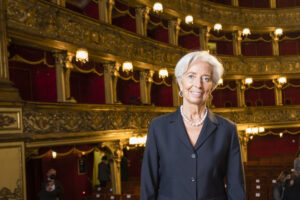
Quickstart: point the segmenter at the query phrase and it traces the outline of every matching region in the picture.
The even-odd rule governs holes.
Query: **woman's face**
[[[181,83],[178,84],[180,88],[183,93],[183,99],[185,103],[200,105],[202,105],[206,103],[206,102],[209,98],[212,91],[212,66],[205,62],[199,61],[194,62],[183,75]]]

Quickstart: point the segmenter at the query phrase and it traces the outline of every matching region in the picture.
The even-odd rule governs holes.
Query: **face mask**
[[[55,179],[56,177],[56,175],[52,174],[51,174],[49,178],[51,179]]]

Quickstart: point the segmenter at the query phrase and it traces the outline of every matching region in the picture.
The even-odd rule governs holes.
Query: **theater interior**
[[[208,51],[222,61],[225,71],[224,76],[212,94],[213,98],[208,103],[209,110],[237,123],[245,174],[247,200],[271,200],[273,184],[282,170],[293,170],[293,161],[299,148],[300,134],[300,0],[0,0],[0,188],[0,199],[21,200],[19,199],[37,200],[41,185],[49,168],[54,168],[64,189],[63,200],[139,199],[141,165],[149,123],[155,117],[175,111],[182,104],[174,72],[175,65],[182,56],[191,51],[202,50]],[[104,155],[108,156],[111,173],[111,180],[106,188],[100,188],[98,178],[98,165]]]

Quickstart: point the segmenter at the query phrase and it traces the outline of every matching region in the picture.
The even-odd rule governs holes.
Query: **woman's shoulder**
[[[156,125],[161,124],[163,124],[168,121],[175,121],[177,118],[178,113],[176,112],[178,112],[176,109],[176,111],[169,113],[164,114],[157,117],[153,119],[152,119],[150,124]]]
[[[211,114],[216,118],[218,123],[220,126],[231,127],[235,127],[236,125],[234,122],[229,119],[226,118],[218,114],[214,113]]]

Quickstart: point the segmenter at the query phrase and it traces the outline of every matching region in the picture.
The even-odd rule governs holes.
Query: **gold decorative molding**
[[[228,6],[214,3],[208,1],[190,0],[160,0],[164,7],[164,12],[176,17],[183,17],[189,14],[194,17],[194,23],[198,23],[204,25],[212,25],[216,23],[220,23],[224,26],[222,27],[233,30],[239,27],[248,27],[252,29],[262,30],[263,29],[268,30],[272,30],[278,27],[291,30],[300,30],[300,7],[284,8],[276,9],[264,8],[249,8]],[[152,7],[156,0],[127,0],[127,2],[134,2],[143,4]]]
[[[136,106],[114,105],[100,105],[96,106],[82,105],[73,105],[71,106],[59,104],[30,104],[24,106],[23,110],[24,132],[27,135],[59,134],[68,133],[84,133],[114,130],[143,130],[147,129],[150,122],[155,117],[174,111],[176,108],[172,107],[168,108],[164,108],[149,106]],[[300,106],[270,106],[268,107],[255,107],[233,108],[218,108],[212,109],[212,111],[233,121],[238,124],[239,127],[242,127],[254,124],[259,124],[268,127],[287,127],[299,125],[300,119]]]
[[[23,129],[22,120],[22,109],[20,108],[0,108],[0,134],[1,134],[22,133]]]
[[[251,76],[274,76],[283,75],[293,76],[300,73],[300,56],[277,56],[271,57],[273,56],[267,57],[250,57],[218,56],[221,60],[223,64],[225,72],[225,76],[233,76],[237,75],[246,76],[244,75]]]
[[[173,67],[186,50],[179,48],[173,48],[169,45],[146,38],[112,26],[107,24],[96,21],[82,15],[78,15],[71,11],[46,2],[30,0],[8,0],[7,12],[8,24],[7,22],[8,34],[11,37],[15,37],[25,41],[27,39],[34,43],[34,39],[29,37],[35,37],[46,40],[45,43],[53,48],[58,48],[57,41],[68,44],[64,46],[72,45],[86,47],[93,52],[101,52],[106,55],[110,55],[112,61],[133,60],[137,62],[141,62],[151,67],[155,68],[158,66]]]
[[[0,177],[1,175],[0,184],[0,199],[6,199],[17,200],[22,199],[26,200],[26,189],[25,166],[25,160],[24,147],[24,143],[20,142],[14,142],[12,143],[0,143],[0,159],[2,163],[0,167]]]

